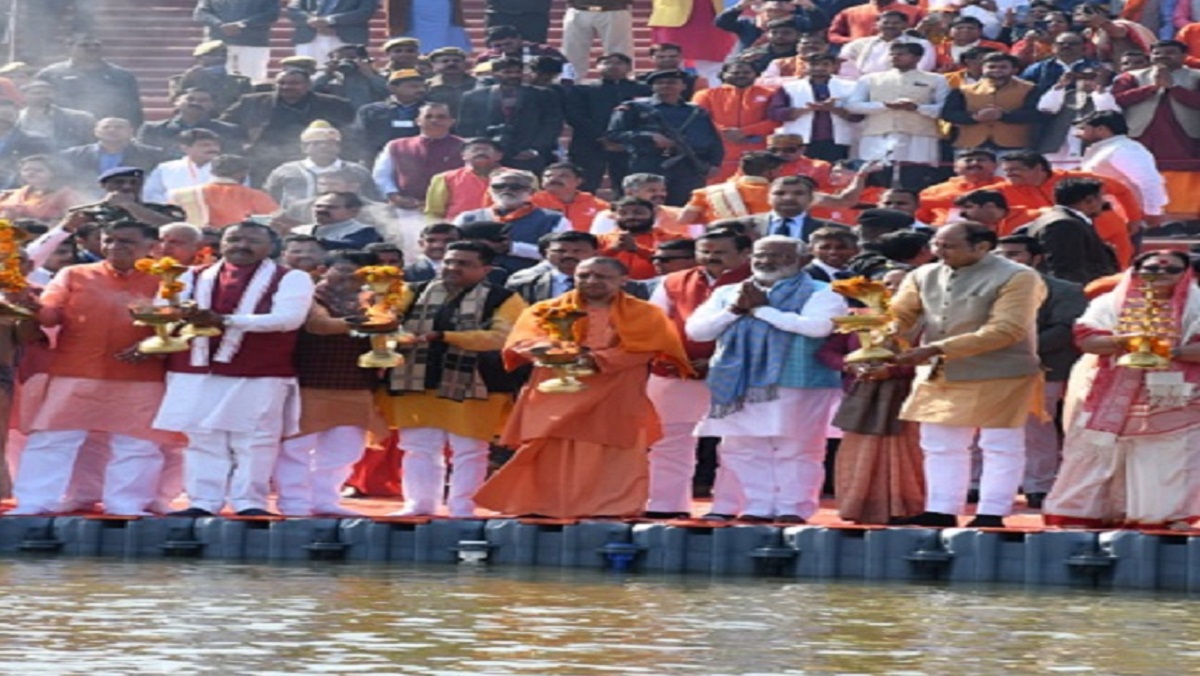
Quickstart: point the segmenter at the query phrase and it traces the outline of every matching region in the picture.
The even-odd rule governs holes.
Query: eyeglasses
[[[528,190],[531,188],[525,184],[509,183],[498,183],[489,185],[491,190]]]
[[[1054,43],[1057,46],[1082,46],[1084,43],[1081,41],[1058,41]]]
[[[1154,274],[1179,274],[1184,272],[1186,268],[1182,266],[1171,266],[1147,265],[1141,267],[1138,272]]]
[[[795,146],[790,146],[786,147],[767,148],[768,152],[777,153],[794,153],[799,152],[804,148]]]

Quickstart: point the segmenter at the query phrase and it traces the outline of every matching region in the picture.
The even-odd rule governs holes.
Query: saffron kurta
[[[744,136],[742,141],[734,141],[723,137],[725,152],[719,175],[713,180],[722,181],[733,175],[738,169],[740,159],[744,153],[764,150],[766,146],[766,136],[774,132],[779,123],[768,118],[768,107],[776,88],[759,85],[740,88],[728,84],[697,92],[692,102],[708,111],[717,129],[722,135],[729,130],[740,130]]]
[[[692,195],[684,211],[685,215],[697,214],[691,221],[701,223],[708,223],[720,219],[734,218],[770,212],[771,208],[769,201],[770,181],[764,178],[752,176],[738,176],[728,181],[693,191]]]
[[[58,430],[84,430],[122,434],[161,443],[177,442],[179,436],[151,429],[151,423],[164,394],[164,363],[157,359],[128,364],[113,356],[152,334],[151,328],[134,326],[128,310],[129,305],[152,303],[158,288],[158,277],[134,270],[120,273],[105,262],[65,267],[47,287],[41,298],[43,321],[57,322],[61,326],[49,366],[49,378],[26,386],[44,385],[40,404],[29,425],[29,431]],[[37,400],[35,392],[26,392],[27,401]]]

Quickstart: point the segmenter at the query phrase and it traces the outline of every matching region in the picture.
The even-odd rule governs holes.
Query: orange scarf
[[[609,315],[620,341],[621,349],[633,353],[656,353],[656,359],[674,364],[685,377],[692,373],[689,360],[680,339],[666,314],[658,307],[619,291],[609,307]],[[520,365],[520,359],[507,352],[507,348],[522,341],[547,339],[546,333],[538,324],[535,311],[541,308],[584,308],[585,304],[576,291],[571,291],[558,297],[537,303],[524,311],[506,341],[505,365],[510,371]],[[586,335],[586,318],[582,318],[575,335]]]
[[[1120,14],[1120,18],[1126,19],[1140,23],[1145,6],[1147,0],[1128,0],[1125,5]]]
[[[518,220],[528,215],[539,207],[530,203],[522,206],[505,215],[500,214],[496,209],[492,210],[496,221],[503,223],[507,223]]]

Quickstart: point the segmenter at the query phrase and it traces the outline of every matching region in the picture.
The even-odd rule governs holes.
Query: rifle
[[[661,129],[661,133],[675,144],[673,150],[677,153],[662,162],[661,167],[665,170],[670,170],[685,162],[690,163],[697,174],[707,174],[711,167],[708,163],[699,158],[683,136],[683,133],[694,120],[700,116],[701,112],[699,108],[695,107],[679,129],[669,126],[656,109],[651,111],[653,118]]]

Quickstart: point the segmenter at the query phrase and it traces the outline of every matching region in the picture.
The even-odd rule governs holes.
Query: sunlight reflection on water
[[[1200,620],[1187,597],[1058,590],[987,589],[922,585],[869,585],[746,579],[715,581],[693,577],[615,576],[586,571],[348,565],[279,566],[185,562],[120,562],[108,560],[0,559],[0,583],[7,622],[0,623],[0,673],[41,674],[229,673],[282,674],[317,673],[424,674],[799,674],[1186,673],[1200,670]]]

